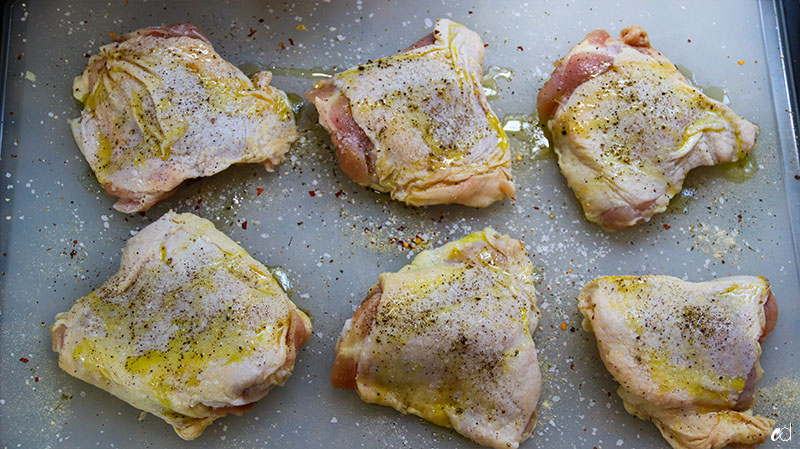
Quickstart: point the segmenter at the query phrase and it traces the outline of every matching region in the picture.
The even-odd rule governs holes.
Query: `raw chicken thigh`
[[[753,415],[754,390],[763,373],[759,361],[762,343],[774,327],[777,319],[777,304],[767,281],[763,277],[737,276],[700,283],[686,282],[673,277],[651,275],[642,277],[616,276],[598,278],[586,285],[578,297],[580,310],[584,316],[584,327],[595,333],[602,361],[620,386],[618,392],[627,411],[641,419],[649,419],[657,426],[668,443],[675,449],[716,449],[735,444],[745,448],[764,442],[771,432],[774,423],[771,419]]]
[[[237,244],[213,227],[212,223],[191,214],[175,214],[169,212],[131,238],[123,252],[120,270],[99,288],[81,299],[67,312],[59,314],[51,329],[54,350],[59,353],[59,364],[67,373],[103,389],[136,407],[165,419],[183,439],[196,439],[213,420],[231,413],[240,415],[249,409],[275,385],[283,385],[292,372],[297,352],[311,334],[311,321],[290,300],[266,267],[251,257]]]
[[[539,318],[532,278],[533,267],[520,242],[488,228],[434,250],[424,251],[397,273],[384,273],[344,328],[336,347],[336,357],[331,374],[333,386],[356,390],[364,401],[392,407],[404,413],[412,413],[438,425],[454,428],[457,432],[483,445],[499,448],[515,448],[530,435],[536,420],[535,412],[541,388],[541,378],[533,338]]]
[[[453,203],[479,207],[485,207],[507,196],[514,197],[508,140],[487,101],[481,86],[484,46],[479,36],[463,26],[445,19],[439,19],[433,32],[402,53],[381,60],[367,62],[319,83],[306,95],[319,111],[320,123],[330,132],[343,171],[359,184],[392,194],[392,198],[414,206]]]
[[[692,168],[742,159],[753,149],[758,130],[756,126],[738,116],[727,106],[710,98],[689,84],[673,64],[651,46],[646,31],[633,26],[622,30],[620,40],[614,40],[603,30],[594,31],[557,63],[555,71],[539,92],[537,106],[540,119],[551,133],[560,168],[583,207],[586,218],[608,230],[618,230],[638,224],[665,210],[671,198],[681,190],[684,179]]]
[[[280,163],[297,133],[291,108],[285,93],[269,85],[272,75],[268,72],[260,72],[250,79],[216,53],[207,38],[193,24],[178,24],[166,27],[142,29],[122,36],[115,42],[101,47],[100,52],[90,58],[86,70],[74,80],[73,95],[85,105],[80,118],[71,121],[74,138],[101,185],[111,194],[120,197],[113,207],[124,212],[144,211],[171,194],[186,179],[213,175],[236,163],[261,163],[269,170]]]

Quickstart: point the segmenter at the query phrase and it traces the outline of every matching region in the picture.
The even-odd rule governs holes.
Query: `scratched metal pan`
[[[615,392],[615,384],[601,364],[593,338],[581,331],[575,298],[583,284],[599,275],[661,273],[697,281],[738,274],[760,274],[770,279],[781,309],[777,328],[763,347],[764,378],[758,388],[756,412],[775,418],[778,425],[800,429],[800,324],[797,238],[800,224],[800,180],[780,44],[783,25],[773,3],[748,1],[618,2],[543,1],[443,2],[331,1],[282,3],[258,1],[27,1],[12,2],[9,8],[0,187],[0,446],[12,448],[144,447],[241,448],[264,447],[476,447],[453,432],[360,400],[354,392],[331,389],[328,379],[337,334],[380,272],[400,269],[415,253],[490,225],[523,241],[539,273],[538,297],[543,316],[535,337],[544,376],[538,426],[524,448],[666,448],[654,425],[628,416]],[[754,157],[745,164],[695,170],[671,208],[648,223],[623,232],[607,233],[586,221],[535,127],[512,138],[518,197],[481,210],[462,207],[409,208],[355,185],[341,172],[313,108],[306,102],[298,116],[303,138],[274,174],[253,166],[238,166],[212,177],[192,182],[143,216],[121,214],[110,207],[115,200],[101,190],[73,141],[66,119],[78,116],[80,107],[71,97],[71,83],[93,53],[114,34],[165,23],[193,21],[206,32],[221,55],[247,71],[275,67],[274,86],[300,95],[324,74],[396,52],[430,31],[437,17],[449,17],[479,32],[486,44],[486,65],[511,69],[510,79],[499,77],[490,103],[509,129],[522,126],[553,63],[589,31],[603,27],[613,34],[631,23],[647,29],[655,46],[684,69],[697,84],[761,127]],[[294,284],[292,299],[314,317],[314,335],[299,356],[293,376],[242,417],[220,418],[197,440],[185,443],[164,423],[59,370],[47,328],[55,316],[116,272],[125,240],[168,210],[190,211],[207,218],[265,264],[284,267]],[[775,442],[764,446],[788,448],[797,443]]]

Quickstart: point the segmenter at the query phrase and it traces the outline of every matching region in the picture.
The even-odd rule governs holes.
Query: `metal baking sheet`
[[[793,139],[775,5],[767,1],[597,2],[581,1],[423,2],[351,1],[287,2],[27,0],[10,3],[0,182],[0,446],[12,448],[147,447],[238,448],[265,447],[474,447],[472,443],[452,432],[387,408],[363,403],[353,391],[334,390],[327,381],[337,335],[380,272],[399,269],[417,252],[490,225],[523,241],[540,273],[539,302],[543,315],[536,337],[544,379],[538,425],[524,448],[661,448],[667,446],[652,424],[628,416],[615,392],[616,385],[601,364],[593,338],[581,330],[575,297],[584,283],[599,275],[663,273],[697,281],[735,274],[762,274],[770,280],[781,307],[777,328],[763,347],[764,378],[758,388],[756,410],[800,431],[799,291],[797,242],[800,211],[797,149]],[[143,216],[122,214],[110,208],[114,200],[101,190],[74,143],[66,119],[78,116],[80,107],[71,97],[71,79],[83,70],[87,57],[116,34],[147,26],[186,21],[198,23],[224,57],[248,71],[275,66],[274,86],[301,95],[314,81],[313,73],[344,69],[361,61],[394,53],[430,30],[437,16],[451,18],[479,32],[487,44],[486,63],[514,70],[510,80],[498,79],[499,95],[490,102],[499,117],[533,112],[536,92],[551,71],[551,64],[592,29],[603,28],[614,34],[631,23],[649,30],[653,44],[711,94],[728,98],[733,109],[761,127],[750,175],[741,167],[704,168],[692,172],[679,199],[649,223],[623,232],[607,233],[585,221],[553,158],[536,151],[537,135],[514,141],[518,197],[482,210],[462,207],[409,208],[355,185],[342,174],[312,106],[306,104],[298,116],[303,138],[274,174],[246,165],[191,183]],[[244,416],[219,419],[197,441],[184,442],[164,423],[59,370],[46,325],[117,270],[124,241],[170,208],[207,217],[263,263],[285,267],[294,283],[293,301],[314,315],[314,335],[299,356],[294,375]],[[789,448],[796,443],[778,441],[764,447]]]

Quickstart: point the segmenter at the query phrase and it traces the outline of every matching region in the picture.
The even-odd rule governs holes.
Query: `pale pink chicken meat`
[[[123,251],[120,270],[95,291],[77,301],[69,311],[58,314],[51,328],[53,348],[58,354],[59,366],[69,374],[105,390],[134,406],[164,419],[185,440],[197,438],[214,420],[229,414],[242,415],[275,386],[284,384],[292,372],[298,352],[311,335],[311,322],[307,315],[298,309],[266,267],[248,255],[245,250],[215,228],[212,223],[191,214],[176,214],[169,212],[131,238]]]
[[[486,99],[481,86],[484,46],[479,36],[461,25],[441,18],[432,33],[397,55],[365,63],[320,82],[306,95],[318,110],[320,123],[330,132],[342,170],[357,183],[380,191],[389,192],[393,198],[411,205],[456,204],[484,207],[507,196],[514,197],[507,138]]]
[[[112,195],[120,197],[113,207],[124,212],[144,211],[173,193],[185,179],[213,175],[237,163],[260,163],[269,171],[280,163],[297,133],[288,99],[282,91],[270,86],[271,73],[262,71],[250,78],[218,55],[207,38],[196,26],[187,23],[139,30],[121,36],[91,57],[83,74],[74,80],[73,94],[84,106],[81,116],[71,122],[74,138],[101,185]]]
[[[480,444],[496,448],[515,448],[531,434],[536,421],[536,406],[541,392],[541,377],[533,338],[539,316],[533,284],[533,267],[520,242],[487,228],[439,248],[420,253],[411,263],[395,273],[383,273],[353,316],[346,324],[337,344],[331,382],[336,387],[356,390],[364,401],[392,407],[404,413],[411,413],[439,425],[449,427]]]
[[[727,106],[708,97],[689,83],[671,62],[651,46],[646,32],[637,26],[623,29],[618,41],[602,30],[592,31],[563,58],[556,63],[556,68],[537,96],[538,116],[551,133],[560,168],[581,204],[587,219],[608,230],[619,230],[647,221],[654,215],[665,210],[671,198],[680,191],[687,173],[694,168],[740,160],[752,151],[758,131],[756,126],[738,116]]]
[[[669,276],[610,276],[596,279],[585,286],[578,297],[579,307],[584,316],[584,327],[595,334],[601,359],[619,385],[618,391],[626,410],[635,416],[652,421],[674,449],[719,449],[728,445],[743,448],[763,443],[770,434],[774,421],[753,414],[755,386],[763,374],[759,361],[762,343],[774,328],[778,317],[777,303],[765,278],[750,276],[735,276],[702,283],[690,283]]]

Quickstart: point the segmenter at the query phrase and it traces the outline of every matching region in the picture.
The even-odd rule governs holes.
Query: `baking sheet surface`
[[[400,269],[415,253],[489,226],[523,241],[539,274],[539,305],[543,315],[536,337],[544,379],[538,426],[523,447],[561,448],[576,447],[666,448],[654,425],[628,416],[615,392],[615,384],[600,362],[593,337],[581,330],[575,298],[582,285],[599,275],[659,273],[696,281],[737,274],[758,274],[769,278],[780,305],[779,325],[763,347],[764,378],[758,387],[756,412],[775,418],[778,426],[800,425],[798,266],[790,214],[798,214],[797,154],[790,130],[773,5],[748,1],[672,2],[566,2],[562,1],[444,2],[331,1],[286,3],[254,1],[27,1],[12,4],[0,180],[0,440],[2,447],[226,447],[475,447],[453,432],[386,408],[362,403],[353,391],[332,390],[327,379],[337,335],[380,272]],[[102,191],[74,143],[66,120],[78,116],[81,107],[71,97],[71,79],[82,72],[88,56],[117,34],[148,26],[190,21],[202,27],[222,56],[247,71],[276,67],[273,86],[300,95],[315,82],[311,73],[334,71],[396,52],[430,31],[437,16],[451,18],[477,31],[488,45],[485,64],[513,69],[512,79],[497,79],[499,94],[490,102],[500,118],[533,112],[536,93],[559,58],[592,29],[605,28],[614,36],[627,25],[637,24],[649,31],[652,43],[711,95],[728,99],[734,110],[761,127],[749,176],[742,165],[700,169],[691,173],[679,198],[648,224],[611,235],[585,221],[553,158],[539,148],[538,135],[513,140],[517,197],[482,210],[460,207],[409,208],[355,185],[341,172],[312,106],[306,103],[298,118],[303,138],[273,174],[254,166],[239,166],[213,177],[192,182],[143,216],[122,214],[110,208],[114,200]],[[209,219],[265,264],[285,267],[294,284],[293,300],[314,316],[314,335],[299,356],[293,377],[243,416],[218,419],[198,441],[184,442],[164,423],[59,370],[47,330],[54,317],[116,272],[125,240],[168,210],[190,211]],[[794,447],[777,441],[764,447]]]

